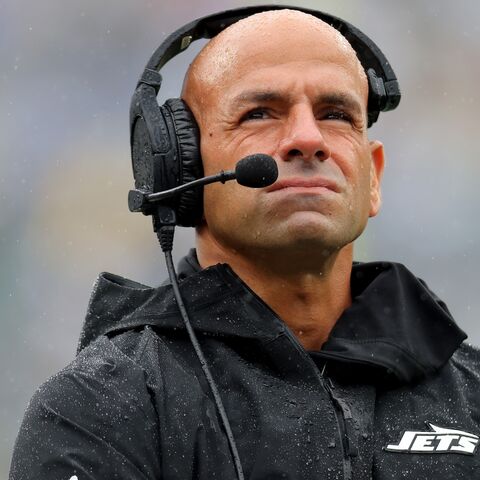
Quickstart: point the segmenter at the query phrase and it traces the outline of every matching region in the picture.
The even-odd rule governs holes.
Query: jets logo
[[[391,452],[416,453],[456,453],[460,454],[473,455],[477,448],[480,438],[476,435],[464,431],[444,428],[435,425],[427,422],[430,432],[414,431],[405,431],[402,436],[398,444],[389,444],[383,449]]]

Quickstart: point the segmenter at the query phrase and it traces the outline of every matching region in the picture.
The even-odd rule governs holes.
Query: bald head
[[[291,61],[308,60],[331,61],[342,64],[351,74],[358,76],[362,83],[366,96],[368,92],[368,85],[365,73],[356,53],[349,43],[336,29],[314,16],[295,10],[284,9],[264,12],[253,15],[239,21],[222,31],[207,44],[193,61],[185,77],[182,96],[195,110],[203,104],[203,99],[237,78],[244,67],[260,68],[265,65],[275,63],[279,64]]]

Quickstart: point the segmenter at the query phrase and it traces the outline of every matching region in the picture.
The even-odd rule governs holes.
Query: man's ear
[[[384,169],[385,158],[383,144],[379,141],[373,140],[375,141],[370,141],[370,154],[371,158],[370,179],[370,207],[369,216],[372,217],[376,216],[381,206],[381,181]]]

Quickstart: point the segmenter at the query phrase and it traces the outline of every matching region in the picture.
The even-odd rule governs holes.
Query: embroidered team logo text
[[[473,434],[464,431],[444,428],[436,426],[430,423],[426,423],[430,429],[430,432],[414,431],[405,431],[402,436],[398,444],[391,444],[383,449],[391,452],[412,453],[456,453],[469,455],[473,455],[477,448],[480,438]]]

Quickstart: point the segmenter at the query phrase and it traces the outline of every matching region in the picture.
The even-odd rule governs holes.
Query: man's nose
[[[279,153],[282,159],[286,161],[298,158],[308,161],[317,160],[323,161],[330,157],[331,153],[330,149],[323,136],[317,120],[310,107],[303,105],[292,111],[285,126],[284,134],[279,146]]]

